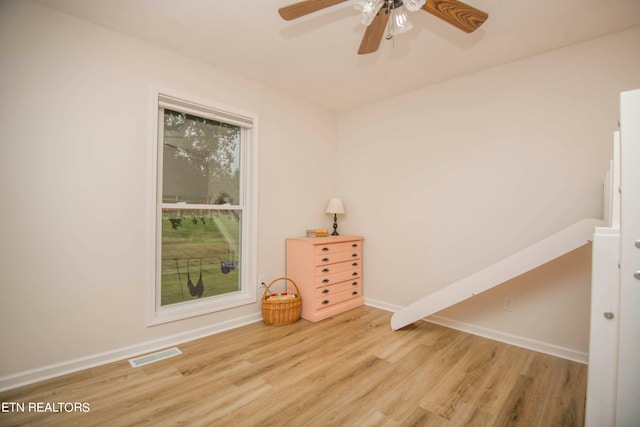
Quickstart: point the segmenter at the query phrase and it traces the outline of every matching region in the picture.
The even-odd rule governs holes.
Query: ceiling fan
[[[412,28],[411,22],[407,18],[405,9],[411,12],[421,9],[434,15],[461,30],[467,33],[473,32],[487,20],[488,14],[457,0],[357,0],[356,5],[362,12],[362,23],[367,26],[357,54],[368,54],[377,51],[385,32],[387,40]],[[280,16],[287,21],[348,1],[349,0],[305,0],[279,9]]]

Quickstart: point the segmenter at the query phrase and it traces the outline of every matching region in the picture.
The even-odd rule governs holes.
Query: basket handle
[[[262,298],[265,299],[268,291],[271,286],[278,281],[282,280],[286,280],[292,283],[296,290],[296,294],[298,298],[299,296],[299,290],[296,284],[292,279],[286,277],[283,277],[275,279],[269,283],[265,290]]]

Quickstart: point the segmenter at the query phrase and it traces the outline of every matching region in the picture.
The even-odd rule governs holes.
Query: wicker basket
[[[262,298],[262,312],[264,323],[268,325],[277,326],[291,324],[299,320],[301,313],[301,298],[298,287],[293,280],[284,277],[273,280],[266,288]],[[279,280],[286,280],[292,283],[296,290],[296,297],[292,299],[280,300],[269,298],[267,296],[270,287]]]

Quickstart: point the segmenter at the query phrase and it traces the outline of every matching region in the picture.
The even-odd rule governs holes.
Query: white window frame
[[[148,326],[162,324],[255,303],[257,299],[257,239],[258,179],[258,115],[165,88],[153,87],[153,101],[152,180],[152,204],[153,210],[151,255],[152,263],[151,276],[147,294],[148,306]],[[163,126],[160,112],[164,108],[179,111],[241,127],[241,168],[240,197],[239,205],[242,212],[240,268],[240,291],[166,306],[161,305],[160,290],[161,216],[162,208],[172,206],[163,202],[160,194],[162,174],[162,143],[161,138]],[[203,205],[189,205],[190,208],[201,208]]]

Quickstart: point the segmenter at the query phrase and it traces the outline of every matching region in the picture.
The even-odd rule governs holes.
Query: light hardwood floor
[[[90,412],[55,413],[21,412],[0,413],[0,425],[159,426],[183,425],[206,426],[276,426],[280,427],[333,426],[583,426],[587,366],[508,345],[422,321],[395,332],[390,329],[390,313],[365,306],[317,323],[302,320],[292,325],[272,327],[257,323],[178,346],[184,354],[134,369],[125,360],[1,393],[2,402],[88,402]]]

